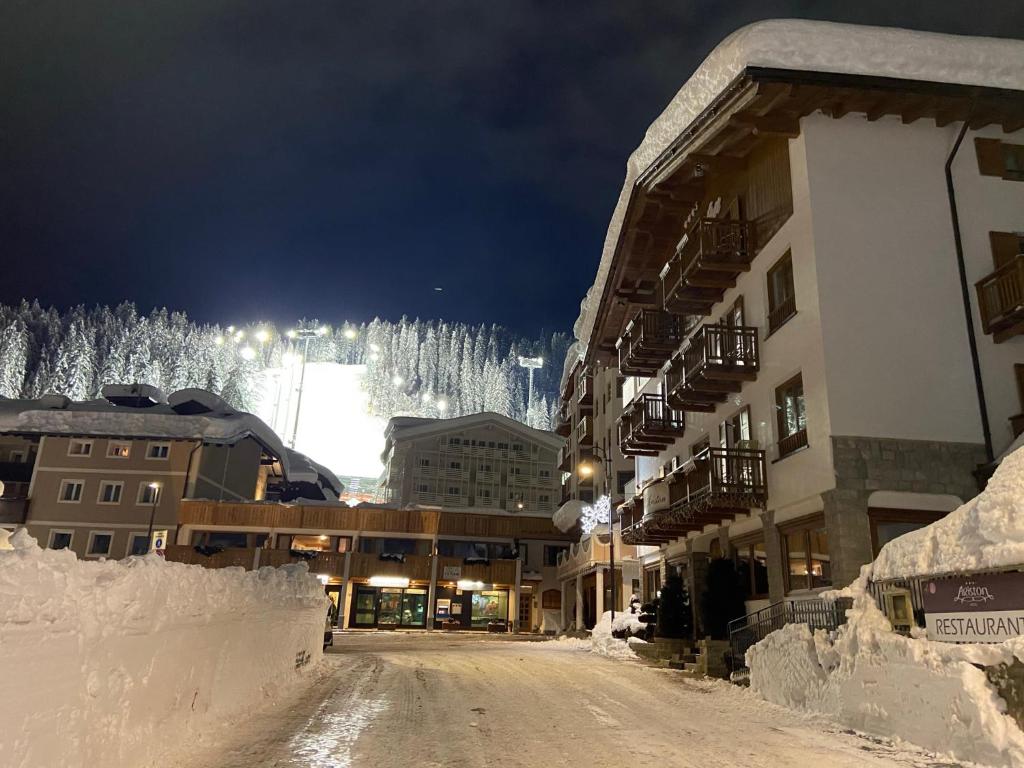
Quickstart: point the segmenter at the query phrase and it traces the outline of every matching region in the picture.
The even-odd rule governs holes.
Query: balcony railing
[[[786,298],[769,311],[767,319],[768,321],[768,334],[774,333],[777,330],[796,313],[796,308],[795,295]]]
[[[685,416],[683,412],[670,408],[661,395],[645,394],[630,403],[618,420],[618,433],[621,452],[628,456],[655,456],[676,440],[683,436],[685,429]]]
[[[649,376],[655,374],[681,342],[683,325],[680,317],[671,313],[654,310],[641,310],[627,325],[617,344],[620,374],[624,376]]]
[[[800,449],[808,446],[808,441],[806,428],[802,428],[787,436],[780,439],[778,443],[779,455],[780,458],[788,455]]]
[[[558,452],[558,461],[557,468],[565,472],[571,471],[572,465],[572,453],[568,445],[563,445]]]
[[[669,479],[670,505],[668,509],[652,512],[644,511],[640,500],[623,514],[623,541],[632,544],[651,544],[671,541],[692,531],[702,531],[706,525],[719,525],[723,519],[746,513],[753,508],[765,508],[767,501],[766,466],[764,450],[708,448],[675,472]]]
[[[709,314],[714,303],[721,301],[725,289],[733,287],[739,274],[748,270],[754,254],[752,230],[749,222],[706,218],[698,220],[687,234],[674,256],[661,272],[665,310],[676,313],[705,315]]]
[[[593,444],[593,422],[592,417],[586,416],[581,418],[577,427],[577,444],[581,446],[585,445],[588,446]]]
[[[699,376],[695,381],[700,384],[700,389],[696,389],[693,381],[688,381],[685,375],[686,363],[684,352],[680,351],[674,354],[664,376],[664,388],[667,402],[671,407],[685,411],[714,412],[718,404],[724,402],[729,394],[740,391],[742,382],[734,379],[712,379]]]
[[[984,334],[994,334],[994,341],[998,343],[1024,331],[1024,254],[1019,254],[991,274],[976,283],[976,287]]]

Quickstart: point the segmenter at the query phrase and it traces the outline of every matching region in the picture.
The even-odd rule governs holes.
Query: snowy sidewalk
[[[746,691],[723,683],[686,680],[674,673],[626,661],[611,660],[558,643],[514,643],[440,634],[396,637],[382,634],[338,635],[335,648],[324,661],[331,671],[303,700],[284,710],[237,724],[228,740],[199,753],[189,768],[237,768],[253,766],[368,767],[411,766],[579,766],[607,768],[635,765],[774,767],[820,765],[840,768],[892,766],[949,767],[952,763],[852,734],[822,719],[801,716],[759,700]]]

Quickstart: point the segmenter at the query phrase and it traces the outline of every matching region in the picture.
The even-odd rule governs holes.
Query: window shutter
[[[1017,233],[1011,232],[1004,232],[990,231],[989,234],[994,266],[997,270],[1011,261],[1022,251],[1021,244],[1021,238]]]
[[[996,139],[975,138],[975,143],[980,175],[1002,177],[1005,169],[1001,142]]]

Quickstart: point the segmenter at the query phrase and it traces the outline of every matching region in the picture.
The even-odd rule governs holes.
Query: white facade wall
[[[938,129],[930,119],[903,126],[898,117],[886,117],[872,123],[856,113],[837,120],[818,114],[803,119],[801,143],[805,150],[831,420],[833,434],[979,443],[983,440],[970,358],[943,165],[959,130],[959,123]],[[979,175],[973,140],[976,135],[1005,138],[998,128],[968,132],[953,169],[976,329],[996,454],[1010,443],[1008,416],[1020,412],[1012,363],[1024,361],[1024,340],[1019,337],[998,345],[982,333],[974,283],[994,270],[988,232],[1024,230],[1024,184]]]

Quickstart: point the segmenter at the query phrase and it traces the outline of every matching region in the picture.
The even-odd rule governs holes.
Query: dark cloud
[[[689,73],[721,38],[742,24],[768,17],[809,17],[977,34],[1024,36],[1024,11],[1017,0],[985,3],[984,14],[960,2],[637,2],[389,2],[385,3],[176,0],[154,2],[10,0],[0,7],[0,301],[32,296],[61,305],[121,300],[184,308],[204,319],[234,321],[251,317],[353,319],[405,314],[504,323],[527,332],[571,324],[579,297],[591,279],[628,154]]]

